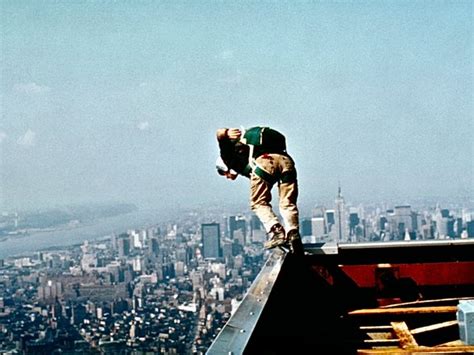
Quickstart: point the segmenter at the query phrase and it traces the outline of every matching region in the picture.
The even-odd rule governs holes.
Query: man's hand
[[[236,140],[240,138],[242,133],[240,129],[236,128],[219,128],[216,133],[218,141],[219,140],[228,139],[232,140]]]
[[[232,140],[235,140],[240,138],[241,136],[241,130],[237,128],[229,128],[227,131],[227,137]]]
[[[228,172],[225,172],[225,177],[230,180],[235,180],[238,176],[239,175],[230,171],[226,171]]]

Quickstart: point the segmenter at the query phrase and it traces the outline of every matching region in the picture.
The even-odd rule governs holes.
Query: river
[[[7,240],[0,241],[0,259],[12,256],[26,254],[52,247],[59,246],[67,246],[81,243],[86,240],[91,241],[97,239],[116,233],[116,234],[125,232],[129,229],[134,229],[156,225],[166,221],[172,217],[170,212],[166,212],[154,210],[141,210],[108,218],[102,218],[85,225],[80,225],[74,228],[43,232],[36,232],[26,235],[9,236]]]

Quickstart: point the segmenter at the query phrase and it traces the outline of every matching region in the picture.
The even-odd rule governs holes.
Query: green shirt
[[[253,127],[246,130],[243,137],[241,139],[242,143],[254,146],[254,150],[253,159],[263,154],[268,153],[275,153],[286,154],[286,140],[284,135],[277,131],[269,127],[258,127]]]

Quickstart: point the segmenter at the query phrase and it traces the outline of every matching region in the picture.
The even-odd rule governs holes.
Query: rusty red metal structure
[[[328,245],[305,245],[305,257],[298,257],[275,250],[271,253],[266,264],[239,307],[208,350],[208,354],[286,354],[290,353],[383,354],[424,352],[439,353],[474,353],[474,347],[460,342],[456,313],[458,300],[474,298],[474,239],[462,240],[440,240]]]

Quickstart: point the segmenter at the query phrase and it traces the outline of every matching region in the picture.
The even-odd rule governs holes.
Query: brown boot
[[[281,224],[277,223],[277,224],[273,225],[269,233],[270,239],[264,243],[264,248],[266,249],[270,249],[274,248],[278,246],[282,246],[286,244],[287,240],[283,226]]]
[[[294,255],[303,256],[304,254],[304,249],[299,232],[295,229],[293,229],[289,231],[287,236],[290,247],[291,250]]]

